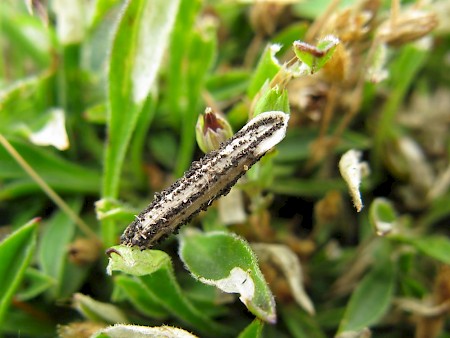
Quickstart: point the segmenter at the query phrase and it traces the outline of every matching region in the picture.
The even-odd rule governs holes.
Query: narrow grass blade
[[[104,185],[102,194],[106,197],[117,197],[119,185],[119,179],[121,168],[129,142],[144,103],[156,79],[162,58],[174,21],[178,6],[178,0],[165,1],[161,0],[152,1],[136,0],[130,0],[126,4],[119,21],[116,33],[113,40],[109,68],[109,103],[110,109],[108,123],[109,140],[106,151]]]
[[[16,231],[0,243],[0,276],[3,276],[0,279],[0,328],[4,319],[11,301],[23,277],[34,252],[36,241],[36,232],[38,219],[34,219],[27,224]]]
[[[56,285],[48,291],[47,296],[51,299],[63,297],[68,297],[75,291],[79,285],[75,285],[74,288],[70,288],[64,281],[64,275],[69,273],[71,282],[77,280],[81,282],[85,274],[82,274],[82,271],[75,272],[75,271],[70,272],[69,269],[74,269],[79,270],[75,267],[71,268],[68,259],[68,251],[69,243],[73,241],[76,229],[75,223],[63,211],[57,211],[44,226],[40,239],[38,254],[39,264],[42,271],[56,281]],[[77,215],[83,202],[79,199],[68,202],[71,208]]]
[[[250,324],[239,334],[238,338],[258,338],[262,336],[262,332],[264,325],[264,324],[261,320],[257,319],[256,319],[254,320],[253,320],[251,324]]]
[[[120,17],[113,40],[110,54],[109,71],[109,95],[108,140],[104,166],[103,197],[117,198],[119,190],[120,175],[126,152],[144,104],[155,82],[161,62],[178,9],[179,0],[157,0],[153,1],[137,0],[130,0],[126,4]],[[107,247],[114,243],[114,225],[106,220],[103,224],[103,239]]]
[[[393,262],[387,259],[383,262],[379,262],[363,279],[358,285],[352,295],[348,304],[343,318],[340,324],[338,333],[353,331],[358,331],[373,324],[378,322],[388,309],[392,301],[395,282],[395,268]]]

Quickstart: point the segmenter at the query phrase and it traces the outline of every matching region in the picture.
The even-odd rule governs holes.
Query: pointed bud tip
[[[207,107],[204,114],[200,115],[197,121],[196,130],[196,136],[197,142],[201,150],[206,153],[219,148],[220,144],[225,141],[233,135],[233,132],[231,126],[225,118],[219,114],[213,112],[213,110],[209,107]]]

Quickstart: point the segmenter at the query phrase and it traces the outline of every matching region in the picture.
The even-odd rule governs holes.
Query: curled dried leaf
[[[290,248],[284,245],[274,244],[267,244],[259,243],[257,244],[252,244],[252,248],[254,249],[261,261],[270,262],[278,267],[284,275],[288,282],[291,290],[292,295],[297,303],[305,309],[310,315],[315,313],[314,305],[304,289],[304,278],[300,260],[298,258]]]
[[[106,325],[101,323],[88,321],[82,322],[74,322],[67,325],[62,325],[58,326],[57,331],[59,338],[78,338],[89,337],[93,334],[99,330],[104,328]]]
[[[339,165],[339,169],[342,176],[348,185],[350,194],[353,200],[354,206],[359,213],[363,207],[361,196],[359,189],[361,183],[362,177],[367,175],[369,171],[368,164],[360,161],[362,154],[360,151],[353,150],[349,150],[342,156]]]

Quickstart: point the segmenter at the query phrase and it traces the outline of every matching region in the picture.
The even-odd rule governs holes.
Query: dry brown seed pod
[[[84,238],[78,238],[72,243],[70,245],[68,250],[69,260],[73,263],[77,265],[85,265],[94,262],[98,259],[100,252],[101,248],[98,241],[96,240]]]
[[[377,31],[376,38],[392,46],[400,46],[406,43],[420,39],[431,32],[438,24],[437,16],[433,12],[416,9],[410,9],[400,13],[394,21],[390,19],[384,22]]]

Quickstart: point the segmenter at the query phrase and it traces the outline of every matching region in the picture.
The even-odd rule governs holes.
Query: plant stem
[[[68,215],[73,222],[76,223],[80,230],[87,236],[97,241],[99,241],[97,234],[74,212],[69,206],[41,177],[25,160],[16,150],[6,138],[0,133],[0,142],[8,152],[24,170],[36,183],[55,204]]]

